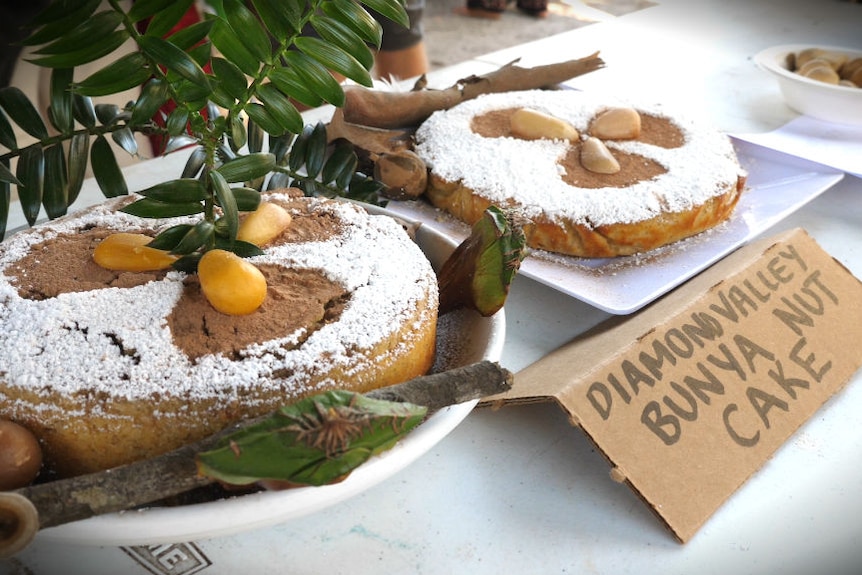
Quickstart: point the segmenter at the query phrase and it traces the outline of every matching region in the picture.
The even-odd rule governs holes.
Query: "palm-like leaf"
[[[344,195],[370,200],[383,187],[356,171],[359,162],[351,146],[328,146],[323,125],[305,127],[296,103],[313,106],[326,102],[341,106],[345,94],[331,72],[370,86],[371,47],[379,47],[382,28],[362,6],[366,5],[398,22],[407,22],[402,0],[222,0],[218,14],[181,29],[174,29],[194,0],[136,0],[127,11],[112,3],[108,9],[98,0],[56,0],[30,24],[31,34],[23,43],[34,48],[32,63],[53,69],[48,114],[52,134],[36,108],[19,89],[0,89],[0,147],[0,186],[0,239],[5,231],[11,193],[15,188],[27,221],[33,225],[43,207],[50,219],[64,213],[80,192],[89,165],[104,196],[111,197],[130,193],[115,154],[120,150],[133,155],[138,153],[136,133],[162,136],[166,153],[196,143],[180,178],[140,191],[143,198],[126,206],[125,212],[145,217],[203,214],[203,222],[181,232],[183,236],[156,240],[187,254],[182,260],[193,270],[196,256],[192,252],[217,245],[244,254],[257,253],[257,248],[235,241],[239,212],[253,210],[260,202],[259,190],[288,185],[299,186],[309,194]],[[139,49],[108,60],[108,64],[82,79],[73,81],[74,68],[112,54],[130,38]],[[94,102],[93,98],[116,94],[141,86],[139,96],[121,108],[115,104]],[[15,124],[38,142],[20,149],[15,133]],[[300,32],[306,23],[314,27],[319,38],[303,37]],[[163,111],[170,101],[177,103],[169,113]]]

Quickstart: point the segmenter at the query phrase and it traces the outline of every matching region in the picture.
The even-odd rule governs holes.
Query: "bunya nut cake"
[[[13,235],[0,245],[0,414],[31,429],[41,442],[48,471],[60,477],[104,469],[164,452],[212,434],[239,420],[265,413],[293,400],[334,387],[362,392],[422,375],[434,363],[438,294],[436,275],[425,255],[396,221],[386,216],[372,215],[348,202],[304,197],[294,189],[265,194],[263,202],[281,205],[292,217],[287,228],[264,248],[265,253],[247,259],[266,276],[266,295],[261,306],[251,314],[233,315],[218,312],[202,294],[198,276],[177,271],[116,272],[94,263],[94,249],[116,231],[151,234],[188,219],[147,220],[117,212],[130,198],[113,200]]]
[[[652,250],[717,226],[731,215],[744,188],[746,175],[727,136],[714,128],[661,104],[640,104],[601,97],[574,90],[535,90],[484,95],[435,113],[420,126],[416,134],[416,151],[431,170],[426,195],[432,204],[471,225],[490,204],[517,210],[528,222],[525,229],[529,247],[579,257],[616,257]]]

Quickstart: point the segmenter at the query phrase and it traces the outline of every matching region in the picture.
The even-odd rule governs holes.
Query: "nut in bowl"
[[[862,50],[814,44],[795,44],[771,47],[760,52],[753,58],[756,64],[776,77],[783,96],[788,105],[798,112],[818,119],[837,123],[862,126],[862,72],[852,75],[854,61],[862,58]],[[809,72],[818,62],[801,69],[810,56],[831,63],[834,76],[821,66],[815,72]]]

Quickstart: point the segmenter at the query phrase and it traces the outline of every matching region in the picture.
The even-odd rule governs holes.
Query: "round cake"
[[[426,195],[431,203],[471,225],[490,204],[513,209],[525,218],[527,242],[532,248],[581,257],[616,257],[650,250],[710,229],[729,218],[744,188],[745,176],[728,136],[659,104],[644,105],[594,96],[574,90],[535,90],[484,95],[433,115],[416,130],[416,151],[431,170]],[[572,139],[559,138],[552,129],[550,137],[523,136],[523,131],[514,129],[513,118],[528,111],[546,118],[537,122],[558,122],[575,130]],[[598,118],[613,109],[636,112],[637,136],[617,133],[615,122],[605,123],[605,129],[596,128]],[[603,148],[617,166],[613,172],[585,163],[584,155],[594,147]]]
[[[427,371],[434,361],[438,295],[435,273],[424,254],[393,218],[369,214],[351,203],[303,197],[299,192],[266,193],[264,201],[280,204],[293,216],[289,227],[257,256],[248,259],[266,276],[267,292],[263,305],[250,315],[232,316],[215,311],[202,294],[197,277],[171,269],[154,272],[112,272],[93,263],[93,248],[114,231],[154,233],[188,219],[145,220],[116,211],[131,199],[114,200],[11,236],[0,248],[0,416],[23,424],[41,440],[48,471],[60,477],[101,470],[164,452],[216,432],[239,420],[266,413],[295,399],[336,387],[360,392],[410,379]]]

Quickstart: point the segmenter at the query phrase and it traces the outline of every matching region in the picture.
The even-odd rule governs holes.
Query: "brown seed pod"
[[[0,490],[11,490],[29,485],[37,476],[42,464],[42,453],[37,439],[28,429],[12,421],[0,419]]]
[[[386,185],[385,195],[391,199],[401,200],[414,199],[424,193],[427,185],[427,168],[425,162],[415,153],[409,150],[401,150],[396,152],[379,154],[374,160],[374,178]]]

